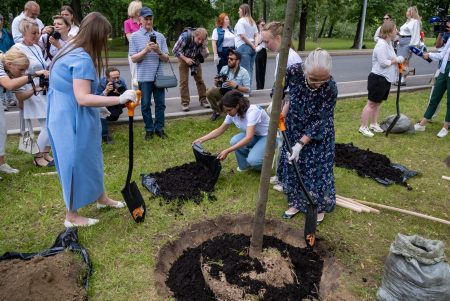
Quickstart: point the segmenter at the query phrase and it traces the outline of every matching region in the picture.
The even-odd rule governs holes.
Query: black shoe
[[[112,137],[108,136],[103,136],[102,139],[104,143],[109,144],[113,144],[115,143]]]
[[[211,121],[213,121],[217,120],[220,116],[220,114],[216,112],[213,112],[210,118]]]
[[[165,134],[164,130],[159,130],[161,131],[155,131],[155,134],[162,139],[166,139],[169,137]]]
[[[151,140],[153,138],[154,134],[154,132],[152,131],[147,131],[145,136],[145,140]]]

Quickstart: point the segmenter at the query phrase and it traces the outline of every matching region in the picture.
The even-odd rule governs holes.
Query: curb
[[[210,109],[200,109],[196,110],[187,112],[177,112],[169,113],[165,114],[165,119],[174,119],[186,117],[200,116],[205,115],[211,114],[212,110]],[[367,96],[368,92],[356,92],[354,93],[338,94],[338,99],[342,99],[355,98],[360,97]],[[418,85],[420,86],[408,87],[404,87],[400,90],[408,92],[420,90],[429,89],[433,86],[429,85]],[[125,124],[129,122],[128,116],[119,118],[115,123]],[[264,90],[255,90],[251,95],[263,95],[271,89],[266,89]],[[20,132],[19,128],[14,130],[8,130],[6,135],[18,135]],[[135,116],[133,121],[143,121],[143,116]],[[270,102],[261,103],[257,104],[264,107],[269,106]],[[397,87],[391,88],[390,92],[397,92]],[[33,130],[36,131],[40,131],[40,127],[34,127]],[[170,99],[175,99],[174,97]]]

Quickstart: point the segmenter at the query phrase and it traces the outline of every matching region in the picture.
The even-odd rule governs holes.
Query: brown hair
[[[244,117],[250,105],[248,98],[244,97],[242,93],[236,90],[232,90],[228,92],[220,99],[219,106],[222,111],[224,106],[231,108],[236,108],[239,104],[239,108],[237,108],[237,114],[240,118]]]
[[[78,26],[79,24],[79,23],[75,15],[74,11],[71,6],[65,5],[63,6],[62,6],[60,10],[60,14],[64,11],[68,11],[72,16],[72,20],[68,21],[73,23],[74,24]]]
[[[105,76],[108,77],[110,77],[110,73],[116,71],[118,71],[120,74],[120,70],[116,67],[113,66],[106,68],[105,72]]]
[[[395,30],[396,26],[394,22],[390,21],[387,21],[383,23],[380,30],[379,37],[383,38],[381,39],[386,39],[390,33],[394,30]]]
[[[224,23],[225,17],[226,17],[229,15],[223,12],[220,14],[219,14],[216,24],[217,27],[222,27]]]
[[[245,3],[239,6],[241,7],[239,7],[242,11],[243,17],[247,19],[247,20],[251,25],[255,24],[255,22],[251,15],[251,13],[250,6],[247,4]]]
[[[101,72],[103,69],[104,65],[102,57],[102,52],[104,53],[105,63],[106,67],[108,64],[108,49],[107,44],[108,36],[111,32],[112,28],[108,20],[100,12],[91,12],[81,22],[79,33],[72,40],[70,44],[72,49],[80,47],[84,49],[91,57],[99,77],[101,77]]]
[[[62,16],[60,15],[56,15],[51,18],[54,20],[63,20],[64,24],[69,28],[70,31],[70,27],[71,25],[69,21],[70,20],[68,20]]]
[[[266,24],[262,30],[262,31],[266,31],[270,32],[273,38],[277,37],[278,36],[282,37],[283,35],[284,23],[275,21],[271,21],[273,22],[266,23]],[[289,42],[289,47],[295,50],[293,47],[292,38]]]

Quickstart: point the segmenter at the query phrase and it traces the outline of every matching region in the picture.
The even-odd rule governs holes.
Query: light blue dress
[[[80,106],[76,100],[73,89],[73,79],[80,79],[91,80],[91,92],[95,94],[97,83],[97,77],[94,65],[88,53],[81,48],[77,48],[57,59],[51,70],[48,96],[47,125],[52,149],[57,170],[63,191],[63,195],[66,206],[69,210],[76,210],[97,200],[104,191],[103,158],[101,144],[101,126],[99,112],[99,108]]]

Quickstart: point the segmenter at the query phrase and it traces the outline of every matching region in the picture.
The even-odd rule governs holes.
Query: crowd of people
[[[28,0],[22,13],[13,20],[11,35],[1,27],[0,87],[15,94],[24,119],[37,121],[41,128],[37,141],[39,150],[33,157],[34,164],[39,167],[56,166],[66,207],[65,227],[90,226],[99,220],[78,215],[79,209],[96,201],[97,208],[123,208],[125,203],[108,198],[105,190],[101,142],[115,143],[108,129],[108,121],[117,121],[126,103],[137,99],[136,89],[142,92],[141,106],[146,140],[155,138],[168,139],[165,129],[165,89],[157,84],[157,77],[164,75],[164,64],[170,61],[166,37],[154,27],[155,16],[152,9],[135,0],[128,4],[128,18],[124,23],[124,31],[129,44],[128,54],[131,77],[130,87],[126,83],[118,68],[104,64],[108,37],[111,32],[111,24],[102,14],[95,12],[88,14],[79,25],[70,6],[63,6],[51,25],[45,26],[39,18],[40,8],[36,2]],[[237,162],[237,171],[261,170],[263,161],[272,104],[266,109],[251,103],[250,99],[253,76],[258,90],[264,88],[267,51],[279,52],[284,28],[282,22],[253,21],[248,4],[239,6],[239,19],[232,29],[229,14],[223,13],[219,15],[211,37],[214,63],[217,69],[213,87],[207,88],[203,79],[202,64],[209,55],[207,30],[201,27],[184,29],[173,46],[173,55],[178,59],[179,73],[179,87],[182,111],[190,111],[189,76],[193,77],[197,87],[200,105],[205,108],[212,108],[211,121],[217,120],[221,115],[225,115],[223,123],[211,132],[197,139],[192,143],[202,143],[219,137],[233,124],[241,131],[231,138],[229,147],[219,152],[217,159],[224,160],[234,151]],[[318,221],[334,209],[336,202],[333,171],[334,143],[334,110],[337,98],[337,86],[332,76],[332,60],[328,52],[319,48],[311,52],[303,62],[291,43],[288,54],[284,93],[281,113],[286,123],[286,142],[279,134],[277,138],[276,175],[270,179],[274,187],[287,195],[288,207],[282,216],[288,220],[300,212],[306,212],[307,202],[293,168],[292,161],[298,162],[306,188],[318,206]],[[406,14],[407,22],[398,31],[390,15],[386,14],[374,37],[376,44],[372,58],[372,69],[368,78],[368,101],[361,114],[359,132],[368,137],[383,131],[377,122],[381,103],[387,100],[391,86],[399,77],[398,64],[404,64],[406,69],[411,58],[410,46],[420,46],[420,17],[416,7],[409,7]],[[417,131],[425,131],[425,125],[433,116],[450,82],[449,45],[442,36],[441,53],[423,52],[423,58],[442,61],[425,117],[415,127]],[[0,171],[7,173],[20,172],[5,162],[6,128],[4,112],[0,109]],[[450,122],[450,95],[447,99],[447,111],[443,128],[437,135],[442,138],[447,135]],[[273,85],[276,79],[279,60],[277,53]],[[152,96],[155,104],[154,119],[152,115]],[[294,147],[288,152],[287,142]],[[0,14],[0,27],[3,20]]]

